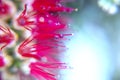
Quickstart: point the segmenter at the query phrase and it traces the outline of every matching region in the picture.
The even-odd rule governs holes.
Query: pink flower
[[[9,18],[15,14],[16,10],[16,8],[12,1],[6,0],[0,0],[0,18],[3,20],[5,20]]]
[[[16,20],[18,25],[23,27],[29,30],[31,30],[31,25],[35,24],[34,23],[34,21],[30,21],[31,17],[33,17],[33,15],[29,15],[29,13],[27,11],[27,5],[26,3],[25,8]]]
[[[4,27],[0,25],[0,45],[3,45],[1,46],[0,46],[0,50],[1,50],[9,44],[14,40],[14,37],[11,31],[8,27]]]
[[[63,6],[60,2],[60,0],[34,0],[34,2],[32,4],[33,10],[37,11],[41,13],[46,13],[46,12],[50,13],[48,12],[52,13],[50,12],[56,12],[54,13],[59,12],[71,12],[75,9],[71,8],[67,8]]]
[[[68,28],[67,24],[63,21],[61,16],[60,16],[59,12],[70,12],[74,10],[73,8],[68,8],[63,6],[60,1],[62,0],[34,0],[32,4],[32,6],[33,10],[29,11],[27,11],[27,5],[25,5],[25,8],[17,19],[17,22],[18,24],[31,32],[31,36],[26,39],[20,44],[18,48],[18,52],[21,56],[25,57],[32,58],[36,59],[36,62],[34,62],[30,63],[29,68],[30,66],[30,73],[34,76],[39,80],[44,80],[42,79],[49,80],[57,80],[54,71],[61,69],[65,69],[67,64],[63,63],[57,59],[57,55],[63,51],[61,50],[66,48],[65,47],[64,43],[65,37],[72,35],[72,34],[64,32],[68,29]],[[41,59],[46,58],[46,61],[45,61]]]
[[[42,80],[42,78],[46,80],[57,80],[56,77],[57,70],[62,69],[66,69],[67,67],[65,63],[47,63],[39,62],[36,62],[32,63],[29,65],[30,69],[30,73],[39,80]],[[52,70],[52,71],[51,72],[51,70]],[[56,71],[56,72],[55,73],[55,71]]]
[[[40,59],[40,57],[35,53],[33,52],[36,52],[31,50],[33,49],[32,46],[29,44],[32,42],[32,38],[28,38],[22,42],[19,46],[18,48],[18,52],[21,56],[26,57],[38,59]],[[33,55],[33,53],[34,53],[34,54]]]
[[[60,0],[34,0],[32,4],[32,6],[33,10],[28,10],[27,12],[27,5],[26,3],[25,8],[17,19],[17,21],[18,25],[22,26],[28,30],[32,30],[35,26],[35,28],[38,27],[42,27],[40,28],[45,27],[46,27],[46,32],[48,28],[50,32],[51,29],[55,29],[53,30],[58,29],[65,28],[66,26],[61,20],[59,16],[59,13],[57,12],[71,12],[76,9],[71,8],[67,8],[63,6],[62,5],[60,2]]]
[[[45,39],[43,38],[47,35],[44,36],[39,36],[44,39],[39,39],[39,40],[33,37],[30,37],[25,40],[20,44],[18,49],[18,53],[24,57],[34,58],[38,60],[39,60],[43,57],[45,57],[43,56],[47,57],[48,60],[52,60],[53,62],[57,60],[54,60],[52,56],[61,52],[60,51],[58,48],[61,48],[59,47],[64,48],[65,48],[65,46],[57,41],[56,42],[52,40],[51,41],[49,36],[47,39]]]
[[[1,55],[0,57],[0,67],[3,67],[5,64],[4,59]]]
[[[5,3],[1,0],[0,1],[0,15],[10,14],[9,13],[9,9],[10,9],[8,4]]]

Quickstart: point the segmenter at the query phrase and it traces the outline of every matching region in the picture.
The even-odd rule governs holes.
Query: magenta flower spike
[[[65,63],[58,63],[60,62],[56,63],[47,63],[39,62],[35,62],[33,63],[32,63],[29,65],[31,74],[34,76],[36,76],[38,80],[41,80],[41,77],[45,79],[46,80],[57,80],[56,77],[56,72],[53,71],[55,71],[59,69],[66,69],[67,67]],[[53,72],[50,71],[52,70]]]
[[[43,14],[39,13],[41,12],[37,13],[38,12],[34,11],[27,12],[27,5],[26,3],[25,8],[16,20],[18,25],[22,26],[22,27],[26,28],[26,29],[31,31],[33,28],[40,27],[40,28],[42,32],[42,28],[45,29],[46,26],[46,30],[43,30],[44,31],[55,31],[57,29],[61,29],[66,27],[66,25],[61,22],[58,16],[55,16],[47,13],[47,12]]]
[[[37,11],[41,13],[52,12],[71,12],[75,9],[71,8],[67,8],[63,6],[62,5],[60,2],[60,0],[34,0],[34,2],[32,4],[33,10]]]
[[[0,18],[1,20],[5,20],[11,17],[15,14],[16,10],[15,6],[13,2],[9,0],[0,0]]]
[[[3,67],[5,64],[4,59],[1,55],[0,57],[0,67]]]
[[[48,60],[56,61],[57,60],[52,60],[52,57],[50,58],[51,55],[58,53],[59,49],[58,51],[57,47],[65,47],[65,46],[52,41],[51,43],[51,41],[47,39],[48,40],[38,41],[37,39],[30,37],[28,38],[21,43],[18,48],[18,53],[24,57],[33,58],[37,59],[38,60],[39,60],[43,57],[45,56]],[[45,43],[47,44],[44,44]]]
[[[53,16],[49,14],[46,14],[42,15],[44,14],[39,15],[39,14],[35,16],[36,23],[35,24],[36,27],[33,29],[33,31],[37,29],[38,31],[41,30],[41,32],[55,32],[59,30],[63,30],[63,29],[67,28],[67,24],[66,26],[62,21],[61,23],[59,16]]]
[[[73,34],[69,34],[59,33],[55,32],[57,33],[53,32],[55,33],[50,32],[52,33],[48,32],[42,32],[44,33],[38,32],[34,32],[32,33],[34,38],[37,40],[51,40],[51,38],[54,42],[54,40],[58,40],[58,42],[61,38],[62,39],[67,36],[71,36]]]
[[[66,28],[66,26],[61,20],[58,13],[56,12],[60,12],[55,10],[49,11],[52,9],[50,8],[51,9],[47,8],[49,7],[45,8],[44,14],[43,11],[39,11],[35,9],[39,9],[37,7],[31,11],[27,11],[27,4],[25,4],[25,8],[16,20],[18,25],[22,26],[22,27],[26,28],[26,29],[31,31],[33,28],[40,27],[41,31],[52,31],[52,32],[56,30]],[[45,5],[49,6],[49,5],[53,7],[55,7],[55,5],[60,4],[57,2],[61,2],[59,0],[55,1],[55,0],[50,1],[48,0],[43,0],[42,2],[39,0],[34,0],[33,5],[38,6],[42,6],[40,5],[47,6]],[[33,8],[35,7],[33,6],[32,6]],[[50,10],[45,10],[48,9]],[[65,6],[64,8],[66,8]]]
[[[14,37],[11,31],[8,27],[4,27],[0,25],[0,45],[3,45],[1,46],[0,46],[0,50],[1,50],[9,44],[14,40]]]
[[[4,15],[9,14],[9,8],[10,10],[9,6],[10,5],[8,5],[1,0],[0,1],[0,15]]]
[[[31,25],[35,24],[34,23],[34,21],[30,21],[31,16],[34,16],[29,14],[28,16],[27,8],[27,4],[25,4],[25,7],[23,8],[25,8],[16,20],[18,25],[23,27],[27,29],[27,30],[31,30]]]
[[[31,43],[33,39],[30,37],[25,40],[19,45],[18,52],[21,56],[26,57],[38,59],[40,59],[38,55],[36,54],[31,54],[33,53],[32,48],[29,44]]]
[[[18,48],[18,52],[21,56],[29,58],[33,58],[37,61],[35,62],[31,62],[29,66],[30,70],[30,74],[32,75],[39,80],[57,80],[56,75],[57,74],[53,72],[60,69],[64,69],[67,67],[65,63],[63,63],[57,59],[58,55],[62,52],[62,49],[65,49],[64,41],[67,36],[71,36],[72,35],[71,33],[67,33],[65,32],[68,28],[67,24],[63,21],[61,15],[60,17],[60,12],[71,12],[75,9],[71,8],[64,7],[61,3],[61,0],[34,0],[32,4],[32,8],[34,8],[30,11],[27,11],[27,5],[25,5],[25,8],[17,19],[17,22],[18,24],[31,32],[31,36],[29,37],[20,44]],[[42,59],[45,58],[45,60]]]

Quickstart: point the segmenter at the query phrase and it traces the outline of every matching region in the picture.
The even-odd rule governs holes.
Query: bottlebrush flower
[[[43,32],[55,32],[61,30],[63,30],[67,28],[67,25],[60,20],[62,19],[58,16],[56,16],[48,14],[40,14],[39,16],[39,14],[35,16],[35,20],[37,20],[35,22],[36,26],[33,30],[37,29],[38,31],[41,30]]]
[[[32,4],[32,6],[33,10],[27,10],[27,5],[26,3],[25,8],[19,16],[17,17],[16,22],[18,25],[23,27],[27,29],[27,30],[31,30],[32,28],[38,26],[36,27],[41,26],[51,29],[52,28],[49,28],[53,26],[52,30],[54,28],[56,29],[65,27],[67,26],[59,21],[61,20],[58,13],[59,11],[62,12],[66,11],[67,12],[71,12],[76,9],[71,8],[67,8],[61,5],[59,0],[51,0],[53,1],[45,0],[40,0],[42,1],[38,0],[34,0]],[[44,9],[41,8],[43,5]]]
[[[75,9],[71,8],[68,8],[63,6],[60,2],[60,0],[34,0],[34,3],[33,1],[32,6],[34,11],[38,11],[38,12],[42,13],[51,12],[49,13],[54,12],[56,12],[54,13],[59,12],[71,12]]]
[[[59,48],[62,47],[60,48],[64,48],[66,47],[62,44],[61,43],[50,40],[47,38],[47,40],[43,40],[39,41],[38,39],[31,37],[28,38],[21,43],[18,48],[18,52],[21,56],[30,58],[34,58],[38,60],[42,60],[40,59],[45,56],[47,59],[48,60],[49,60],[53,62],[58,61],[54,59],[53,58],[52,56],[56,54],[60,53]]]
[[[30,74],[31,74],[39,80],[57,80],[54,71],[55,70],[63,68],[66,68],[65,64],[60,61],[56,58],[58,57],[57,55],[63,51],[60,49],[65,49],[65,46],[63,42],[66,36],[72,35],[63,31],[65,31],[69,28],[68,27],[65,22],[62,21],[62,17],[61,17],[59,12],[70,12],[74,10],[73,8],[67,8],[63,6],[62,5],[60,1],[61,0],[34,0],[31,6],[32,6],[33,10],[29,11],[29,9],[27,12],[27,5],[25,5],[25,8],[19,16],[16,21],[17,21],[18,25],[22,26],[23,27],[31,32],[31,36],[26,39],[20,44],[18,48],[18,52],[21,56],[29,58],[33,58],[37,61],[35,62],[31,62],[29,66],[30,70]],[[42,59],[43,59],[44,56],[46,59],[45,63]]]
[[[42,79],[47,80],[57,80],[57,77],[56,79],[57,75],[56,77],[57,71],[59,69],[66,69],[67,67],[65,63],[51,63],[47,62],[49,63],[38,62],[34,62],[29,65],[30,69],[31,75],[35,76],[38,80],[44,80]],[[56,71],[56,72],[55,73],[55,71]]]
[[[33,17],[33,14],[30,14],[33,12],[27,12],[27,3],[24,8],[25,8],[22,12],[17,18],[16,21],[17,25],[21,26],[29,30],[31,30],[31,27],[34,23],[34,21],[31,21],[31,17]]]
[[[5,64],[4,59],[1,55],[0,57],[0,67],[3,67]]]
[[[5,20],[14,15],[16,11],[15,5],[11,2],[13,1],[5,0],[0,0],[0,18],[4,20]]]
[[[14,36],[10,29],[8,27],[4,27],[0,25],[0,50],[1,50],[9,44],[14,40]]]
[[[28,38],[22,42],[19,46],[18,48],[18,52],[21,56],[26,57],[38,59],[40,59],[38,55],[31,50],[35,50],[33,49],[35,48],[32,49],[32,46],[30,44],[32,40],[32,38]]]

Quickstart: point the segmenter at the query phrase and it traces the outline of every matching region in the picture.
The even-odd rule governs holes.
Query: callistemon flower
[[[65,63],[63,63],[58,59],[59,53],[60,53],[66,48],[64,44],[64,41],[66,37],[72,35],[72,34],[64,32],[68,29],[68,25],[62,20],[62,17],[59,12],[70,12],[74,10],[73,8],[67,8],[63,6],[62,5],[60,1],[61,0],[34,0],[32,4],[32,6],[33,10],[29,11],[27,9],[27,5],[25,5],[25,9],[22,12],[17,19],[18,26],[19,25],[23,27],[31,32],[31,35],[20,44],[18,48],[18,52],[21,56],[29,58],[33,58],[37,61],[35,62],[31,62],[29,66],[30,70],[30,73],[39,80],[57,80],[56,78],[57,71],[56,70],[63,69],[67,68],[66,67]]]
[[[35,14],[31,14],[34,12],[27,12],[27,4],[23,7],[25,8],[19,16],[17,17],[16,22],[18,26],[21,26],[29,30],[31,30],[31,26],[35,23],[34,22],[33,20],[31,22],[31,18],[32,20],[34,15]]]
[[[12,32],[8,27],[9,26],[4,27],[0,25],[0,50],[1,50],[8,45],[14,40],[14,36]]]
[[[30,37],[25,40],[20,44],[18,48],[18,52],[21,56],[25,57],[34,58],[38,60],[42,60],[40,59],[45,56],[49,61],[55,62],[57,60],[54,60],[52,56],[54,56],[62,51],[59,50],[59,48],[65,48],[65,47],[62,43],[57,41],[58,40],[54,41],[49,39],[51,38],[48,36],[46,40],[46,36],[45,38],[46,34],[45,36],[41,35],[40,37],[42,38],[40,39],[39,40],[33,37]]]
[[[3,67],[5,64],[3,56],[0,56],[0,67]]]
[[[34,2],[32,4],[33,10],[37,11],[41,13],[52,12],[56,12],[54,13],[59,12],[70,12],[74,10],[73,8],[68,8],[63,6],[60,2],[60,0],[34,0]]]
[[[12,1],[6,0],[0,0],[0,18],[3,19],[3,20],[8,18],[14,15],[16,11],[16,9]]]
[[[45,62],[47,63],[43,62],[34,62],[32,63],[28,66],[32,69],[30,69],[31,74],[37,78],[39,80],[57,80],[57,77],[60,75],[55,75],[58,73],[58,69],[66,69],[67,67],[65,63],[61,63],[57,62],[59,63],[55,63]]]
[[[33,50],[35,50],[31,44],[32,44],[33,39],[30,37],[28,38],[21,43],[18,48],[18,52],[21,56],[25,57],[34,58],[39,60],[41,58],[37,55],[36,51]]]
[[[22,12],[17,18],[16,21],[18,22],[16,22],[18,25],[23,27],[29,30],[32,30],[30,29],[37,25],[37,27],[40,26],[46,27],[46,29],[49,24],[49,27],[52,26],[55,28],[58,28],[65,27],[65,25],[60,23],[59,21],[58,23],[58,19],[61,17],[59,17],[59,13],[57,12],[71,12],[76,9],[71,8],[67,8],[63,6],[62,5],[60,2],[60,0],[34,0],[32,4],[32,6],[33,10],[27,10],[27,5],[26,3],[25,8]]]
[[[35,24],[36,22],[36,26],[33,30],[33,32],[36,28],[38,32],[40,29],[41,31],[42,32],[55,32],[59,30],[62,30],[69,27],[63,22],[62,22],[60,17],[58,16],[56,16],[48,14],[42,14],[40,15],[36,15],[35,19],[36,17],[35,21],[36,20]]]

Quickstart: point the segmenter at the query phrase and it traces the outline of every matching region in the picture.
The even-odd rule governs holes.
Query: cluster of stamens
[[[19,45],[18,50],[18,52],[21,56],[29,58],[33,58],[36,59],[36,62],[34,62],[30,63],[29,68],[30,68],[30,72],[33,76],[37,77],[38,80],[41,80],[40,76],[41,77],[47,80],[56,80],[55,75],[55,74],[51,72],[51,68],[53,70],[55,69],[66,68],[66,65],[55,58],[61,51],[60,52],[60,48],[63,49],[65,48],[65,45],[63,44],[64,38],[73,34],[69,34],[65,33],[62,32],[68,29],[68,26],[62,21],[62,17],[60,17],[60,12],[71,12],[75,9],[71,8],[67,8],[63,6],[59,0],[34,0],[32,4],[31,3],[32,9],[33,10],[28,10],[27,7],[29,7],[26,3],[24,9],[16,20],[18,25],[21,26],[27,30],[30,31],[31,35]],[[46,61],[43,61],[42,58],[45,57],[46,59]]]

